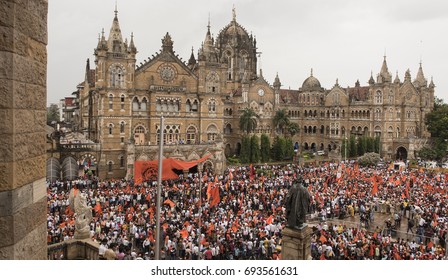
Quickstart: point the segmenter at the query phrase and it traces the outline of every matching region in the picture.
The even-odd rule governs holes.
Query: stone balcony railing
[[[51,245],[48,246],[48,260],[99,260],[99,243],[93,241],[89,239],[81,240],[76,240],[74,239]]]

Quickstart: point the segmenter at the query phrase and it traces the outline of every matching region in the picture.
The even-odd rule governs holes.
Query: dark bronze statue
[[[287,227],[295,229],[301,228],[306,221],[306,216],[309,211],[310,199],[310,195],[307,189],[303,185],[301,177],[298,177],[293,183],[286,197],[286,207]]]

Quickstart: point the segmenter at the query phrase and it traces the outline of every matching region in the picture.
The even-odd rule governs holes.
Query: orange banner
[[[162,180],[168,180],[177,179],[178,175],[173,170],[187,170],[208,159],[211,155],[210,154],[196,161],[186,162],[172,158],[163,159],[162,164]],[[134,161],[134,180],[135,184],[140,184],[144,181],[151,180],[157,180],[158,174],[158,159],[153,161]]]

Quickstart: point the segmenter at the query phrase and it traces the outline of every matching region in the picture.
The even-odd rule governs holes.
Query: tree
[[[357,150],[356,139],[354,135],[350,135],[348,146],[348,157],[356,157],[357,154]]]
[[[448,104],[443,103],[443,100],[436,98],[433,111],[427,114],[426,113],[425,122],[428,130],[431,134],[432,141],[431,148],[434,149],[435,155],[431,155],[436,158],[433,158],[439,160],[447,156],[448,144]],[[424,150],[421,154],[425,154]]]
[[[60,118],[59,112],[59,108],[58,108],[57,104],[51,104],[50,107],[47,107],[47,124],[50,125],[53,123],[51,122],[58,122]]]
[[[252,132],[256,129],[259,116],[252,108],[244,108],[242,111],[239,122],[239,126],[241,130],[247,134]]]
[[[251,150],[250,145],[250,137],[246,135],[245,134],[242,138],[242,142],[240,156],[240,161],[243,163],[249,163],[250,161],[250,154]]]
[[[279,129],[281,134],[284,134],[284,129],[288,126],[290,122],[289,117],[285,109],[280,109],[282,110],[277,110],[272,121],[273,121],[273,126]]]
[[[260,150],[261,154],[260,157],[262,162],[268,162],[270,159],[270,149],[271,149],[269,136],[265,134],[263,134],[262,133],[260,142],[261,142],[260,146]]]
[[[291,137],[292,137],[300,132],[300,127],[298,123],[290,122],[287,127],[288,132]]]
[[[252,135],[250,142],[250,162],[253,163],[258,163],[260,160],[260,150],[259,139],[257,135]]]

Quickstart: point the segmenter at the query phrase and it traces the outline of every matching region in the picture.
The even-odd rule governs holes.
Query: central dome
[[[322,89],[321,85],[318,79],[314,77],[312,72],[311,70],[311,74],[303,83],[301,89],[301,91],[321,91]]]

